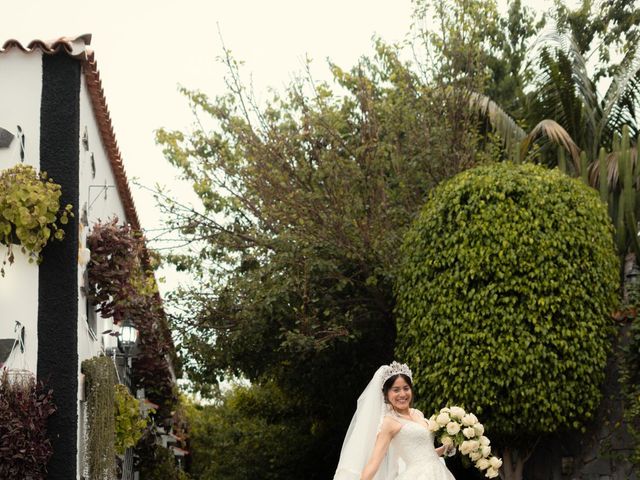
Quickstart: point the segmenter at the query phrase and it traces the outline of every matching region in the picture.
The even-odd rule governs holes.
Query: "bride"
[[[422,413],[418,410],[411,407],[413,397],[412,374],[407,365],[394,362],[378,369],[358,400],[357,407],[344,441],[334,480],[455,480],[440,457],[444,454],[450,454],[444,447],[434,448],[434,440]]]

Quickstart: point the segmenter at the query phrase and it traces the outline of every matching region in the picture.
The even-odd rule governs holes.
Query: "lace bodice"
[[[453,480],[453,477],[442,460],[435,451],[433,435],[424,424],[402,418],[398,416],[392,416],[392,419],[402,424],[401,428],[391,441],[396,453],[405,465],[404,471],[398,476],[398,480]]]

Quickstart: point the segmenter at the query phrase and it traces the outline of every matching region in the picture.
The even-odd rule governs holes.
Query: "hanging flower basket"
[[[29,262],[41,262],[41,251],[50,240],[61,240],[65,237],[61,226],[68,223],[69,217],[73,217],[71,205],[60,207],[61,187],[48,178],[45,172],[38,173],[32,166],[20,164],[0,172],[0,243],[8,247],[0,272],[4,277],[4,266],[8,261],[11,265],[14,260],[13,245],[20,245],[22,252],[29,256]]]
[[[36,380],[35,374],[29,370],[23,369],[7,369],[6,372],[8,382],[13,385],[24,385],[28,384],[32,381]]]
[[[53,402],[53,394],[51,390],[47,390],[41,382],[37,384],[31,372],[17,370],[10,374],[5,368],[0,374],[0,420],[0,479],[21,479],[44,480],[46,476],[46,465],[52,454],[52,447],[47,435],[47,418],[55,412],[56,408]]]

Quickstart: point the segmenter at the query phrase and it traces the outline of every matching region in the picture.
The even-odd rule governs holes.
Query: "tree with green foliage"
[[[623,126],[628,124],[633,138],[637,133],[635,113],[640,99],[640,62],[637,45],[640,32],[640,8],[628,2],[614,1],[603,5],[584,0],[578,9],[572,10],[560,1],[545,15],[542,21],[535,25],[530,12],[523,8],[519,14],[524,15],[523,28],[516,29],[518,1],[511,4],[509,20],[505,25],[509,32],[519,32],[502,50],[501,58],[510,60],[514,67],[509,74],[520,87],[509,97],[502,96],[498,81],[489,81],[484,92],[501,107],[488,112],[489,119],[503,138],[523,138],[543,120],[550,119],[561,125],[575,143],[586,152],[589,161],[595,161],[601,148],[611,151],[615,134],[621,135]],[[504,68],[501,62],[487,62],[494,78]],[[515,55],[509,55],[513,41],[520,46]],[[545,133],[541,128],[531,135],[536,138]],[[552,134],[547,136],[550,140],[555,141]]]
[[[595,191],[558,171],[535,166],[503,163],[475,168],[462,173],[434,190],[420,215],[404,239],[401,270],[397,281],[398,355],[412,365],[421,406],[428,412],[448,404],[459,404],[479,415],[504,457],[504,474],[507,479],[521,479],[523,465],[540,435],[580,428],[593,417],[599,403],[612,330],[610,316],[617,302],[618,266],[609,218]]]
[[[196,91],[183,90],[199,120],[192,132],[159,130],[157,138],[169,160],[192,186],[201,204],[195,208],[158,193],[171,232],[179,232],[185,247],[167,256],[176,267],[198,279],[198,284],[174,292],[170,299],[177,312],[172,325],[179,332],[188,375],[202,389],[230,375],[241,375],[259,386],[272,380],[305,407],[315,427],[308,432],[317,451],[298,451],[301,465],[312,459],[320,466],[312,478],[327,478],[332,472],[356,397],[379,364],[392,358],[396,334],[393,290],[401,240],[431,189],[462,170],[496,157],[497,143],[480,137],[476,115],[468,107],[474,100],[473,92],[489,93],[527,108],[529,82],[525,56],[530,41],[540,30],[531,13],[515,1],[507,18],[500,18],[494,1],[437,1],[441,22],[437,30],[418,35],[429,56],[415,67],[400,61],[397,48],[377,43],[375,55],[363,59],[349,72],[332,65],[333,82],[317,83],[310,76],[296,79],[286,89],[260,106],[241,80],[236,62],[227,54],[229,73],[227,93],[213,100]],[[423,2],[416,2],[416,23],[425,11]],[[517,127],[519,122],[508,117],[509,127]]]
[[[271,380],[304,403],[318,426],[307,434],[324,439],[323,460],[311,478],[326,478],[335,466],[342,439],[354,407],[357,394],[379,363],[391,360],[395,343],[393,272],[402,235],[434,185],[476,163],[476,137],[467,99],[444,89],[426,85],[420,75],[398,59],[397,49],[378,43],[374,58],[364,58],[349,72],[332,65],[334,85],[302,78],[294,81],[283,94],[275,94],[265,107],[259,107],[240,81],[236,63],[229,57],[229,93],[212,101],[199,92],[185,92],[196,112],[207,117],[201,124],[214,124],[214,130],[197,129],[189,134],[161,130],[157,136],[169,161],[179,168],[199,197],[203,208],[196,209],[162,197],[170,231],[180,231],[188,247],[167,257],[181,270],[190,271],[200,282],[173,293],[181,312],[173,323],[190,358],[184,367],[197,384],[213,383],[229,374],[240,375],[256,383]],[[318,457],[318,451],[299,451],[301,464]]]
[[[236,386],[222,396],[220,403],[214,405],[198,406],[190,405],[188,409],[188,419],[190,427],[190,452],[192,459],[192,474],[202,480],[230,480],[244,478],[258,478],[268,480],[298,478],[318,478],[317,471],[322,468],[319,464],[322,458],[321,444],[314,444],[309,432],[317,427],[302,405],[272,382],[261,385]],[[307,463],[300,462],[300,451],[315,451],[316,459],[310,458]]]

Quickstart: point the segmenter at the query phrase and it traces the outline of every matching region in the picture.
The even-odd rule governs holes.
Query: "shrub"
[[[140,450],[144,453],[140,457],[140,470],[141,478],[148,480],[188,480],[189,476],[177,466],[174,455],[171,450],[156,444],[153,436],[145,437],[146,442],[144,447]]]
[[[418,397],[428,411],[448,403],[460,404],[482,416],[492,433],[504,441],[515,439],[525,442],[533,436],[568,428],[581,428],[593,415],[599,403],[611,328],[610,314],[617,299],[619,261],[614,249],[612,228],[605,207],[594,190],[556,171],[532,165],[495,164],[465,171],[436,189],[404,240],[402,255],[403,261],[397,283],[398,355],[413,366]]]
[[[57,409],[53,403],[53,392],[45,389],[42,383],[37,383],[31,376],[28,380],[14,381],[9,381],[7,371],[3,370],[0,376],[0,479],[24,479],[41,480],[46,477],[46,465],[53,452],[46,430],[47,419]]]
[[[253,383],[249,386],[237,386],[223,395],[221,404],[198,407],[192,405],[188,409],[190,432],[191,471],[195,477],[204,480],[236,480],[254,478],[269,480],[293,478],[312,478],[318,472],[318,464],[324,457],[325,452],[318,448],[317,435],[322,426],[313,420],[304,406],[300,404],[290,392],[281,390],[276,384],[270,382],[262,384]],[[251,452],[251,461],[247,461],[247,452]],[[301,457],[309,460],[300,463]]]

